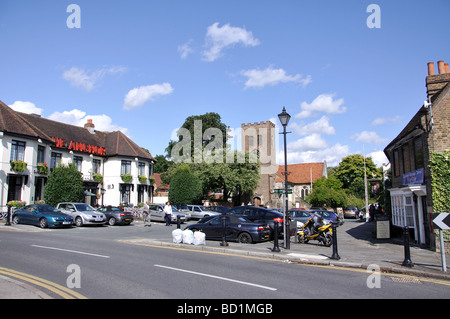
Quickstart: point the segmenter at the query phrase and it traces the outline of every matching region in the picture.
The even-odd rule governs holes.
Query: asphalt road
[[[324,299],[335,298],[366,299],[389,298],[448,298],[450,286],[424,281],[418,282],[399,277],[370,273],[363,270],[323,267],[282,262],[281,261],[171,248],[167,247],[138,246],[122,240],[149,238],[153,235],[165,233],[169,236],[175,227],[166,227],[161,223],[146,228],[142,223],[129,226],[111,226],[44,230],[31,226],[20,226],[29,231],[22,232],[0,231],[0,267],[15,270],[41,278],[69,288],[88,298],[98,298],[117,299],[123,298],[182,299],[261,299],[265,300],[299,298]],[[62,297],[48,291],[50,295],[56,298]]]

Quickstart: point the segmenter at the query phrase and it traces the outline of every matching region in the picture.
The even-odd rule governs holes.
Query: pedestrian
[[[374,219],[374,217],[376,209],[374,205],[372,204],[371,204],[369,209],[370,221],[373,221]]]
[[[165,214],[166,226],[171,226],[172,212],[172,208],[169,201],[167,201],[165,206],[164,209]]]

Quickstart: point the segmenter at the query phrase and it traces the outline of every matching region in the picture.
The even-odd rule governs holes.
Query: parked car
[[[118,224],[129,225],[134,219],[133,214],[130,212],[126,212],[120,208],[118,207],[110,206],[106,206],[108,207],[101,207],[96,210],[106,215],[107,223],[111,226]]]
[[[150,221],[165,221],[165,219],[164,204],[150,204],[149,207]],[[174,207],[176,206],[171,205],[172,209],[172,215],[171,222],[176,223],[177,223],[177,216],[180,216],[180,222],[183,223],[186,221],[186,215]]]
[[[290,210],[287,212],[291,222],[290,225],[290,229],[296,229],[297,227],[297,222],[305,224],[311,217],[311,215],[308,211],[301,209],[294,208]]]
[[[242,216],[238,216],[226,215],[226,240],[235,241],[242,243],[255,243],[269,240],[270,234],[270,229],[268,224],[258,223],[254,223]],[[222,216],[215,216],[203,223],[191,224],[185,228],[194,231],[199,231],[204,232],[207,240],[221,240],[223,231]]]
[[[38,226],[42,228],[53,227],[71,227],[73,224],[73,218],[69,216],[49,205],[43,204],[29,205],[24,207],[13,212],[12,216],[12,220],[13,224],[27,224],[34,225]]]
[[[207,209],[208,210],[216,212],[223,214],[226,214],[230,209],[231,211],[231,207],[225,206],[208,206]]]
[[[220,215],[220,213],[212,211],[207,209],[203,206],[199,205],[187,205],[189,208],[191,213],[191,217],[194,218],[198,219],[202,218],[206,216],[216,215]]]
[[[227,213],[230,215],[241,216],[246,218],[255,223],[264,224],[268,224],[270,228],[271,232],[271,238],[273,237],[273,233],[275,221],[279,221],[279,230],[278,228],[279,237],[283,237],[283,231],[284,225],[283,220],[284,214],[276,211],[261,207],[249,206],[240,206],[232,209]]]
[[[103,225],[107,222],[105,214],[97,211],[91,206],[87,204],[83,203],[63,202],[58,204],[56,208],[60,210],[64,213],[73,217],[76,225],[78,227],[85,225]]]
[[[189,207],[187,205],[177,204],[171,204],[174,206],[181,212],[185,214],[185,218],[187,222],[188,221],[191,219],[191,213]]]
[[[358,218],[359,216],[359,211],[357,207],[347,207],[344,211],[344,218],[350,218],[350,217],[354,218]]]
[[[331,211],[322,210],[319,210],[315,211],[310,211],[321,216],[324,220],[326,222],[332,223],[333,222],[338,222],[340,226],[341,225],[345,222],[344,221],[340,219],[338,215],[335,213]]]

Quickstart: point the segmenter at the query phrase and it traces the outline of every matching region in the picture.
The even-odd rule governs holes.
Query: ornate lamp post
[[[286,132],[286,128],[288,124],[291,117],[286,111],[285,107],[283,107],[282,113],[278,114],[278,117],[283,127],[284,143],[284,152],[285,174],[285,199],[284,222],[284,233],[285,243],[286,249],[290,249],[290,234],[288,218],[288,183],[287,160],[287,147],[286,136],[288,132]]]

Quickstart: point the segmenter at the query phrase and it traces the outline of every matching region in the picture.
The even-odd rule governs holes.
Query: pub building
[[[82,175],[84,186],[85,202],[92,205],[105,205],[136,204],[152,201],[153,186],[149,177],[153,175],[153,165],[156,161],[152,156],[137,145],[120,131],[109,132],[97,131],[92,120],[88,120],[84,127],[75,126],[50,120],[34,114],[28,114],[15,111],[0,101],[0,163],[1,167],[0,174],[1,187],[0,196],[0,204],[3,210],[8,202],[14,200],[21,200],[29,204],[43,200],[44,186],[52,169],[59,163],[65,164],[74,163]]]

